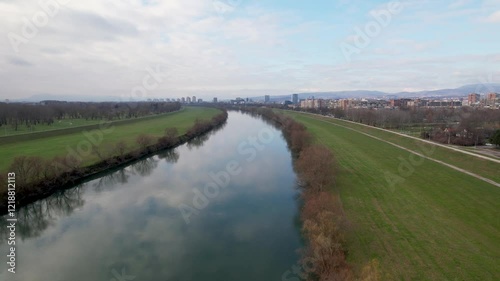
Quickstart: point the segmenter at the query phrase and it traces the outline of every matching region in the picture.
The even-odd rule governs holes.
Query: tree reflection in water
[[[190,150],[194,149],[192,148],[197,148],[203,146],[203,145],[210,137],[211,136],[215,134],[219,131],[223,129],[226,125],[226,123],[223,124],[202,135],[196,137],[187,142],[186,147]]]
[[[71,215],[75,209],[83,206],[85,202],[82,197],[83,192],[87,183],[83,183],[72,188],[60,191],[47,198],[40,200],[19,209],[16,213],[17,220],[16,227],[16,238],[24,240],[40,236],[49,226],[53,225],[58,218]],[[145,177],[150,175],[158,166],[160,160],[164,160],[168,163],[175,163],[179,160],[180,156],[176,149],[171,149],[159,153],[156,157],[150,157],[135,163],[129,166],[99,177],[92,185],[92,186],[97,193],[105,190],[111,190],[121,184],[126,184],[131,176],[138,175]],[[201,136],[196,137],[187,143],[187,147],[190,149],[203,146],[210,136],[225,127],[225,124]],[[0,246],[6,242],[10,232],[7,226],[10,223],[6,220],[10,217],[7,215],[0,217]]]
[[[58,217],[71,215],[75,209],[83,206],[85,202],[82,198],[83,189],[84,185],[79,185],[69,189],[60,191],[45,199],[37,201],[22,208],[16,212],[17,221],[16,226],[16,239],[19,238],[23,240],[40,236],[46,228],[53,224]],[[2,216],[0,219],[0,245],[6,242],[9,234],[9,231],[6,226],[10,223],[7,222],[8,216]]]
[[[155,159],[155,157],[150,157],[148,158],[140,161],[131,165],[131,168],[141,176],[149,176],[152,172],[158,165],[159,160]]]
[[[120,184],[126,184],[130,176],[134,175],[147,176],[151,174],[154,169],[158,166],[158,160],[153,157],[152,157],[139,161],[127,167],[114,172],[112,172],[100,177],[93,185],[95,192],[101,192],[105,190],[111,191]]]
[[[97,192],[101,192],[105,190],[113,190],[115,186],[116,187],[118,183],[124,184],[128,182],[128,180],[131,175],[135,175],[134,171],[129,170],[129,168],[124,168],[117,171],[110,173],[100,177],[92,186],[93,186],[95,191]]]
[[[174,149],[170,149],[159,153],[158,156],[158,158],[164,160],[168,163],[172,163],[173,164],[177,163],[180,157],[179,153]]]
[[[205,142],[209,139],[210,135],[208,134],[203,134],[205,135],[198,136],[187,142],[187,146],[189,150],[203,146],[204,142]]]

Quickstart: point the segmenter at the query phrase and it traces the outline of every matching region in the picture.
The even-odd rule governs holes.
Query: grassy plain
[[[384,280],[496,280],[500,274],[498,263],[500,255],[500,188],[430,160],[425,160],[404,173],[400,173],[402,158],[409,161],[411,153],[354,131],[335,125],[339,124],[356,129],[416,150],[415,142],[392,134],[338,120],[332,120],[303,114],[286,112],[306,126],[314,136],[316,141],[329,147],[336,157],[338,167],[335,192],[339,192],[350,224],[346,235],[349,261],[359,275],[367,264],[377,264]],[[486,162],[460,153],[437,148],[431,156],[498,181],[499,166]],[[390,185],[385,176],[388,173],[399,176],[403,179],[395,185]]]
[[[179,134],[183,134],[194,124],[196,119],[209,119],[219,113],[219,110],[211,108],[188,107],[181,111],[156,116],[142,119],[138,119],[132,122],[120,122],[101,132],[103,137],[100,146],[111,149],[118,141],[124,141],[130,150],[137,148],[135,141],[138,135],[143,134],[148,134],[157,137],[163,136],[165,128],[177,127]],[[82,144],[87,142],[93,138],[98,139],[97,135],[100,130],[94,130],[65,134],[63,130],[58,130],[59,135],[46,137],[33,140],[26,140],[23,138],[19,142],[0,145],[0,171],[6,171],[13,159],[17,156],[40,156],[48,159],[57,156],[64,156],[68,154],[68,149],[76,151],[80,148],[83,152],[88,147]],[[87,155],[84,158],[84,165],[88,165],[100,160],[94,153],[83,153],[79,155]],[[85,134],[92,136],[89,139]]]
[[[433,158],[466,170],[500,183],[500,163],[496,163],[470,155],[456,152],[449,149],[437,146],[435,146],[431,156]],[[412,139],[399,136],[390,132],[380,130],[376,128],[332,118],[322,117],[317,116],[320,120],[347,127],[378,137],[409,149],[416,151],[422,150],[418,144],[423,142]]]

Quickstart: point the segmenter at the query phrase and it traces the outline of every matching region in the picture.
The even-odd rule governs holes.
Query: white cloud
[[[498,11],[497,11],[493,13],[489,16],[488,16],[486,20],[489,22],[496,23],[500,23],[500,10]]]
[[[472,1],[470,0],[458,0],[456,1],[455,1],[449,5],[449,8],[454,9],[460,8],[470,3]]]
[[[351,32],[354,25],[365,25],[367,11],[360,13],[362,21],[358,23],[353,19],[352,26],[343,26],[334,19],[304,18],[300,11],[267,10],[249,1],[240,2],[225,13],[215,10],[212,1],[192,0],[147,1],[135,0],[108,0],[70,1],[66,7],[61,7],[56,15],[49,18],[47,25],[38,29],[38,33],[26,43],[19,44],[19,53],[14,52],[6,35],[10,32],[21,34],[23,27],[23,18],[31,19],[41,9],[37,0],[0,1],[0,8],[3,12],[0,21],[0,29],[4,35],[0,39],[0,99],[26,97],[43,93],[59,95],[104,96],[119,96],[130,93],[131,89],[141,83],[146,68],[162,65],[169,75],[157,89],[147,93],[152,97],[176,97],[194,94],[202,98],[242,96],[257,96],[265,93],[285,94],[302,89],[342,90],[372,87],[378,90],[394,90],[406,88],[416,88],[425,83],[412,76],[405,76],[397,62],[452,48],[446,42],[449,38],[430,37],[436,23],[462,22],[456,19],[479,18],[490,13],[494,0],[485,1],[481,7],[466,8],[455,3],[458,8],[443,16],[443,12],[435,9],[435,3],[427,1],[411,1],[387,29],[349,65],[345,65],[334,42],[346,39],[351,43],[355,37],[344,34],[344,30]],[[478,53],[464,51],[452,64],[458,67],[470,68],[471,72],[476,71],[477,61],[470,61],[471,56]],[[478,31],[485,34],[486,46],[497,45],[489,24]],[[450,63],[442,53],[428,58],[438,66],[444,66]],[[419,73],[423,78],[429,70],[428,66],[415,64],[412,73]],[[437,76],[446,76],[446,67],[432,67]],[[360,10],[361,3],[349,3],[340,8]],[[482,61],[484,70],[495,69],[491,61]],[[488,21],[497,22],[500,11],[488,16]],[[364,69],[378,68],[380,73],[365,73]],[[407,41],[390,42],[390,38],[403,38]],[[358,81],[374,81],[362,85]],[[324,65],[320,69],[311,65]],[[373,76],[381,78],[376,83]],[[419,23],[429,21],[427,25]]]

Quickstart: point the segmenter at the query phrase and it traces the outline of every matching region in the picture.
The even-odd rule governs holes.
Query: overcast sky
[[[500,82],[500,0],[458,0],[450,1],[400,0],[400,7],[384,1],[341,0],[315,1],[273,0],[260,1],[242,0],[72,0],[0,0],[0,31],[0,99],[24,98],[40,94],[83,96],[157,97],[170,98],[191,95],[207,99],[216,96],[220,98],[256,96],[266,94],[288,94],[294,92],[352,90],[362,89],[395,92],[407,90],[425,90],[454,87],[486,81]],[[162,71],[156,79],[148,73]],[[53,3],[43,8],[39,3]]]

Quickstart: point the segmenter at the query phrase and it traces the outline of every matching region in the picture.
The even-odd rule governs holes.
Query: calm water
[[[0,280],[86,281],[95,280],[118,281],[177,280],[282,280],[282,274],[296,264],[301,243],[297,223],[298,207],[295,177],[291,164],[291,157],[280,132],[258,119],[231,111],[227,125],[211,135],[175,149],[147,159],[31,205],[18,212],[16,275],[7,272],[6,258],[7,250],[4,220],[2,224],[0,251]]]

